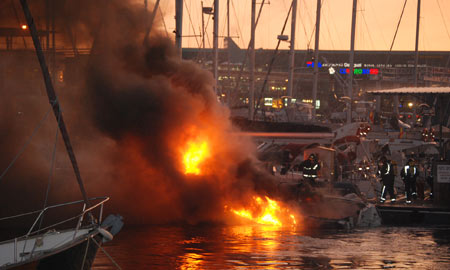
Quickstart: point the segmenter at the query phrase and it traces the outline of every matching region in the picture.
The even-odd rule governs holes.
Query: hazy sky
[[[402,9],[405,0],[358,0],[355,50],[389,50]],[[348,50],[350,46],[352,0],[322,0],[320,35],[320,49],[339,50]],[[439,50],[450,51],[450,0],[422,0],[420,28],[419,50]],[[256,31],[256,48],[274,48],[277,41],[276,37],[280,34],[284,21],[290,6],[291,0],[265,0],[271,4],[264,5],[260,21]],[[314,36],[313,32],[315,23],[316,5],[316,0],[298,0],[296,32],[296,49],[314,48]],[[241,48],[246,47],[250,38],[251,0],[231,0],[230,9],[231,35],[240,37],[234,39]],[[394,46],[392,50],[414,50],[417,9],[417,0],[408,0]],[[189,36],[201,34],[201,0],[185,0],[183,19],[183,36]],[[175,6],[175,0],[162,0],[160,5],[169,34],[173,37]],[[226,21],[226,6],[227,0],[220,0],[219,33],[222,37],[227,34]],[[211,48],[212,40],[212,16],[205,15],[205,24],[207,28],[206,46]],[[201,47],[201,37],[184,37],[183,42],[183,47]],[[203,0],[204,6],[213,6],[213,0]],[[290,20],[284,33],[290,35]],[[288,43],[284,41],[280,49],[288,49]],[[224,46],[221,41],[219,47]],[[262,0],[256,1],[261,4]]]

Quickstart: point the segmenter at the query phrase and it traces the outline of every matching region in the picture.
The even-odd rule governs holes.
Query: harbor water
[[[450,269],[450,227],[384,227],[357,229],[348,231],[319,231],[284,229],[260,226],[209,226],[164,226],[130,227],[126,228],[118,234],[115,240],[103,246],[122,269],[252,269],[421,269]],[[100,249],[92,268],[96,270],[117,269]]]

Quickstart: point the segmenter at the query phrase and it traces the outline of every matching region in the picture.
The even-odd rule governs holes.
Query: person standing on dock
[[[395,177],[394,172],[394,167],[390,161],[384,156],[383,155],[380,159],[378,166],[378,170],[377,174],[381,177],[382,185],[382,189],[381,193],[380,202],[383,203],[386,199],[386,193],[389,193],[390,198],[392,203],[396,201],[396,196],[394,192],[394,181]]]
[[[402,168],[401,173],[401,177],[405,185],[406,199],[406,203],[409,204],[412,202],[412,197],[416,196],[417,195],[416,190],[416,180],[419,173],[418,169],[415,165],[415,163],[413,159],[409,159],[407,164]]]
[[[300,166],[302,168],[303,174],[303,179],[307,181],[309,183],[314,186],[315,184],[315,180],[318,176],[318,172],[321,168],[321,166],[315,154],[310,154],[307,160],[303,161]]]

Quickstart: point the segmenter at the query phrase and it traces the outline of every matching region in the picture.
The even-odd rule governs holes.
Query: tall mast
[[[214,21],[213,42],[213,56],[214,54],[213,61],[214,74],[215,82],[215,94],[217,95],[219,94],[218,85],[218,34],[219,14],[219,0],[215,0],[214,3]]]
[[[226,98],[228,106],[230,104],[231,78],[231,71],[230,67],[231,59],[231,53],[229,47],[231,37],[230,36],[230,0],[227,0],[227,44],[227,60],[228,64],[227,66],[228,80],[227,78],[228,85],[227,89],[228,89]]]
[[[145,36],[144,39],[144,44],[146,44],[151,30],[153,26],[153,22],[155,18],[157,10],[158,10],[159,6],[160,0],[156,0],[156,2],[154,6],[153,11],[149,19],[148,26],[146,30]],[[144,3],[146,12],[146,16],[148,14],[147,5],[147,0]]]
[[[313,101],[313,114],[312,116],[314,121],[316,118],[316,104],[317,94],[318,82],[319,72],[318,68],[319,58],[319,46],[320,26],[320,22],[321,4],[321,0],[317,0],[316,19],[316,23],[315,44],[315,51],[314,56],[315,60],[314,67],[314,74],[313,89],[313,93],[312,97]]]
[[[421,0],[418,0],[417,13],[416,32],[415,49],[415,53],[414,80],[414,86],[417,87],[418,73],[418,56],[419,34],[420,15],[420,12]]]
[[[182,58],[182,27],[183,7],[183,0],[175,0],[176,16],[175,15],[176,25],[175,35],[176,35],[175,41],[176,47],[178,50],[180,58]]]
[[[296,22],[297,4],[297,0],[293,0],[292,12],[291,25],[291,33],[290,48],[289,69],[288,81],[287,92],[287,96],[292,97],[293,93],[294,68],[295,60],[295,34]]]
[[[201,1],[202,15],[202,46],[203,52],[204,54],[205,46],[205,33],[204,16],[204,12],[205,14],[204,10],[203,1]]]
[[[253,120],[254,118],[254,103],[255,105],[254,99],[255,81],[254,83],[255,63],[255,27],[256,29],[255,20],[256,4],[256,0],[252,0],[251,12],[251,31],[250,52],[250,84],[250,88],[249,109],[249,120]]]
[[[88,207],[89,203],[88,198],[85,190],[77,162],[69,137],[63,118],[62,111],[57,97],[54,90],[48,67],[45,61],[45,57],[42,51],[41,44],[38,35],[37,29],[30,11],[26,0],[20,0],[28,26],[36,51],[39,62],[43,75],[47,93],[49,100],[51,106],[53,110],[55,116],[58,121],[58,126],[60,130],[67,151],[75,173],[75,175],[85,203]]]
[[[349,99],[347,109],[347,123],[351,123],[352,121],[352,110],[353,94],[353,90],[352,86],[353,84],[354,62],[354,52],[355,32],[356,18],[357,0],[353,0],[352,19],[351,37],[350,54],[350,65],[349,69],[348,86],[348,93]]]

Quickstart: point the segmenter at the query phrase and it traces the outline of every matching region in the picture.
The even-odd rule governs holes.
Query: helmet
[[[410,158],[407,163],[410,164],[410,163],[414,163],[416,161],[412,158]]]
[[[316,155],[313,153],[309,155],[308,159],[312,159],[316,160]]]
[[[384,156],[383,155],[380,159],[380,161],[384,163],[387,162],[387,158]]]

